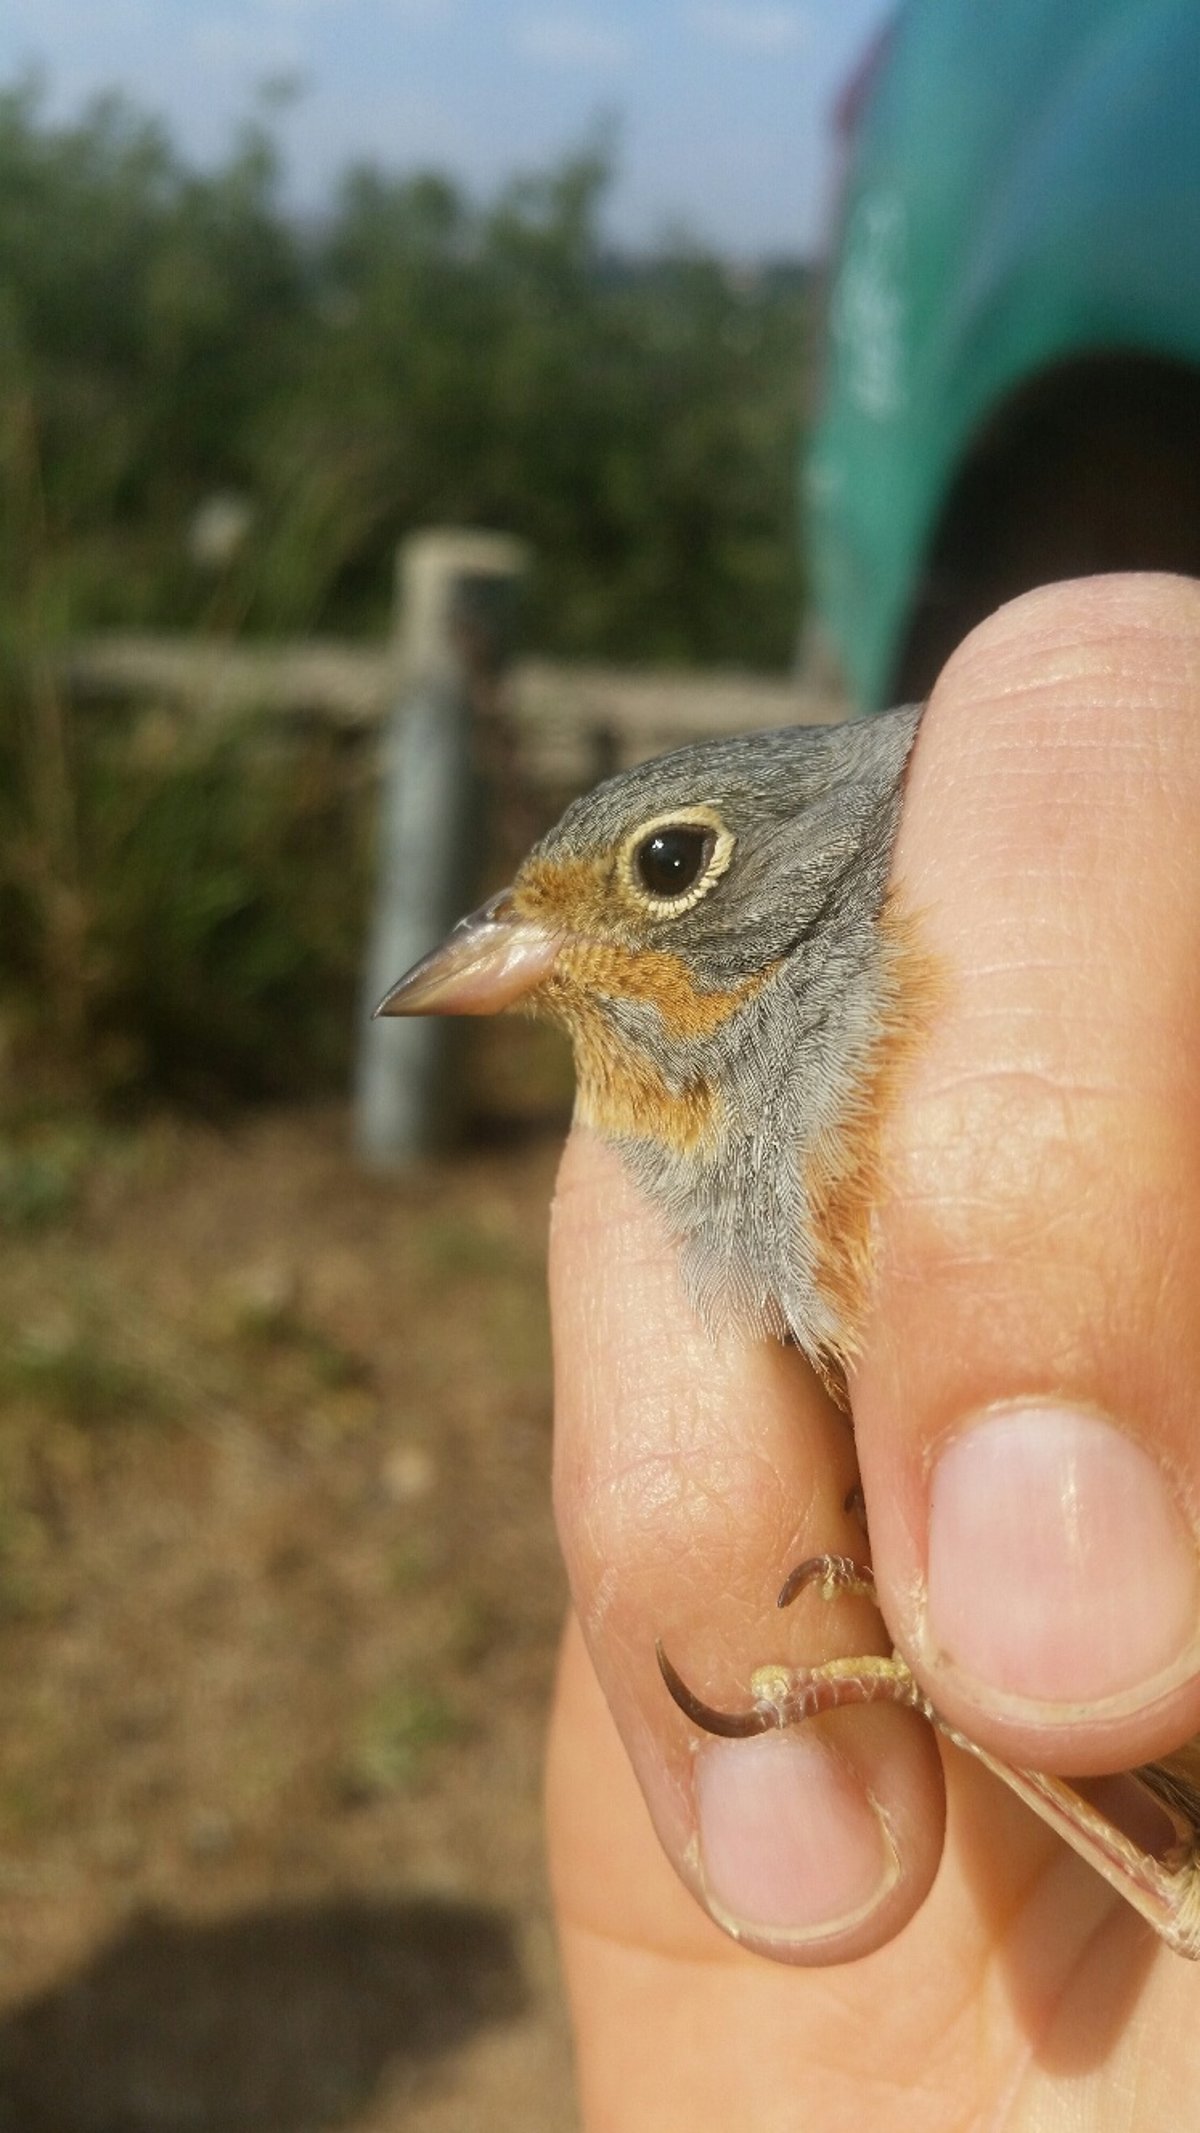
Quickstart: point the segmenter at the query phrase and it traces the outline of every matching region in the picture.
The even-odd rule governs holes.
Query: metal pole
[[[518,592],[527,564],[523,544],[500,534],[444,531],[418,534],[405,543],[398,560],[397,692],[384,743],[377,890],[366,960],[356,1075],[355,1138],[360,1157],[375,1168],[396,1168],[430,1153],[446,1137],[454,1116],[453,1077],[446,1072],[448,1032],[438,1019],[371,1021],[371,1011],[395,980],[439,939],[473,899],[482,817],[476,723],[493,708],[497,682],[511,655]]]

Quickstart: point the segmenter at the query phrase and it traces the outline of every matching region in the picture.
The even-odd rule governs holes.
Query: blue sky
[[[0,12],[0,80],[10,83],[33,66],[45,73],[51,115],[71,115],[96,91],[117,86],[167,122],[183,151],[202,164],[222,156],[265,77],[295,72],[305,89],[281,124],[291,198],[306,209],[319,206],[339,168],[358,157],[401,171],[436,166],[485,193],[514,170],[539,168],[582,140],[601,115],[617,118],[621,172],[609,219],[614,238],[638,246],[677,226],[739,257],[807,253],[819,248],[828,210],[831,101],[890,5],[888,0],[602,0],[7,0]]]

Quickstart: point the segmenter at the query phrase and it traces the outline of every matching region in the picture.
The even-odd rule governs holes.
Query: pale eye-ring
[[[622,849],[620,873],[638,905],[659,919],[679,916],[704,897],[726,871],[733,853],[733,838],[714,809],[706,806],[686,807],[643,823],[629,835]]]

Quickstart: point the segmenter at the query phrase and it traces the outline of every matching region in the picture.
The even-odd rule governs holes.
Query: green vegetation
[[[23,1147],[10,1145],[0,1138],[0,1232],[29,1232],[49,1227],[67,1218],[74,1211],[79,1181],[85,1170],[89,1151],[85,1137],[79,1136],[73,1148],[59,1140],[59,1145]]]
[[[201,176],[184,165],[159,127],[112,99],[69,128],[50,126],[29,89],[0,93],[0,439],[6,506],[0,541],[6,582],[19,585],[35,567],[45,627],[191,622],[270,631],[378,629],[386,620],[394,542],[413,527],[437,523],[491,524],[528,537],[539,559],[535,640],[542,648],[639,659],[786,661],[796,632],[793,475],[809,310],[802,272],[745,277],[681,242],[642,262],[621,261],[605,249],[601,216],[612,164],[606,152],[584,152],[480,205],[439,175],[392,178],[369,166],[349,171],[322,226],[302,229],[282,209],[278,157],[265,125],[252,124],[226,168]],[[187,538],[199,506],[218,494],[246,500],[250,532],[220,572],[192,561]]]
[[[31,1333],[0,1326],[0,1415],[17,1403],[53,1411],[80,1425],[157,1419],[169,1410],[168,1392],[149,1372],[114,1349],[110,1330],[95,1316],[85,1311],[78,1319],[67,1317],[42,1332]]]
[[[393,1683],[378,1694],[363,1715],[345,1773],[346,1789],[354,1796],[366,1798],[416,1786],[424,1776],[434,1751],[463,1737],[464,1727],[458,1712],[440,1688],[412,1679]]]
[[[202,175],[186,167],[162,131],[124,103],[107,101],[69,128],[48,123],[33,89],[0,92],[0,1075],[36,1055],[71,1088],[104,1096],[148,1089],[196,1100],[337,1086],[346,1074],[368,878],[371,805],[358,764],[311,735],[285,747],[251,728],[203,742],[180,724],[76,713],[56,685],[53,652],[72,634],[115,625],[267,633],[384,631],[396,541],[417,526],[491,524],[528,538],[537,560],[528,635],[540,649],[626,659],[784,664],[799,610],[791,492],[810,306],[800,271],[739,279],[718,260],[679,243],[640,263],[613,258],[601,235],[609,157],[589,151],[478,204],[444,178],[350,170],[320,228],[288,219],[270,129],[256,121],[224,168]],[[61,1187],[48,1173],[8,1170],[1,1193],[8,1222],[46,1218]]]
[[[204,1106],[228,1096],[292,1095],[343,1082],[348,1061],[365,910],[370,809],[331,741],[312,735],[282,748],[243,726],[206,742],[176,731],[114,732],[89,719],[72,720],[53,693],[31,706],[15,691],[0,708],[0,1031],[10,1072],[41,1101],[89,1093],[106,1100],[150,1090]],[[5,1166],[0,1197],[7,1220],[33,1220],[56,1188],[54,1178]]]

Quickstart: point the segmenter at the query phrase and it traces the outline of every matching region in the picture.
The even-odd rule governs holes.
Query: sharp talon
[[[822,1555],[806,1559],[790,1572],[779,1592],[776,1604],[781,1609],[791,1604],[801,1591],[810,1585],[820,1584],[826,1587],[828,1597],[838,1592],[850,1592],[876,1600],[872,1571],[843,1556]]]
[[[705,1731],[722,1737],[741,1738],[754,1736],[780,1725],[779,1717],[773,1710],[754,1708],[739,1712],[724,1712],[705,1703],[695,1695],[678,1673],[659,1642],[655,1645],[658,1665],[667,1689],[678,1706],[691,1721]]]
[[[776,1602],[777,1608],[782,1609],[790,1605],[802,1590],[812,1583],[825,1580],[829,1574],[830,1566],[838,1559],[828,1556],[816,1556],[805,1560],[791,1570],[779,1591]]]
[[[868,1524],[864,1492],[861,1482],[855,1484],[846,1494],[843,1504],[844,1513],[854,1515],[861,1527],[865,1537],[868,1533]]]

